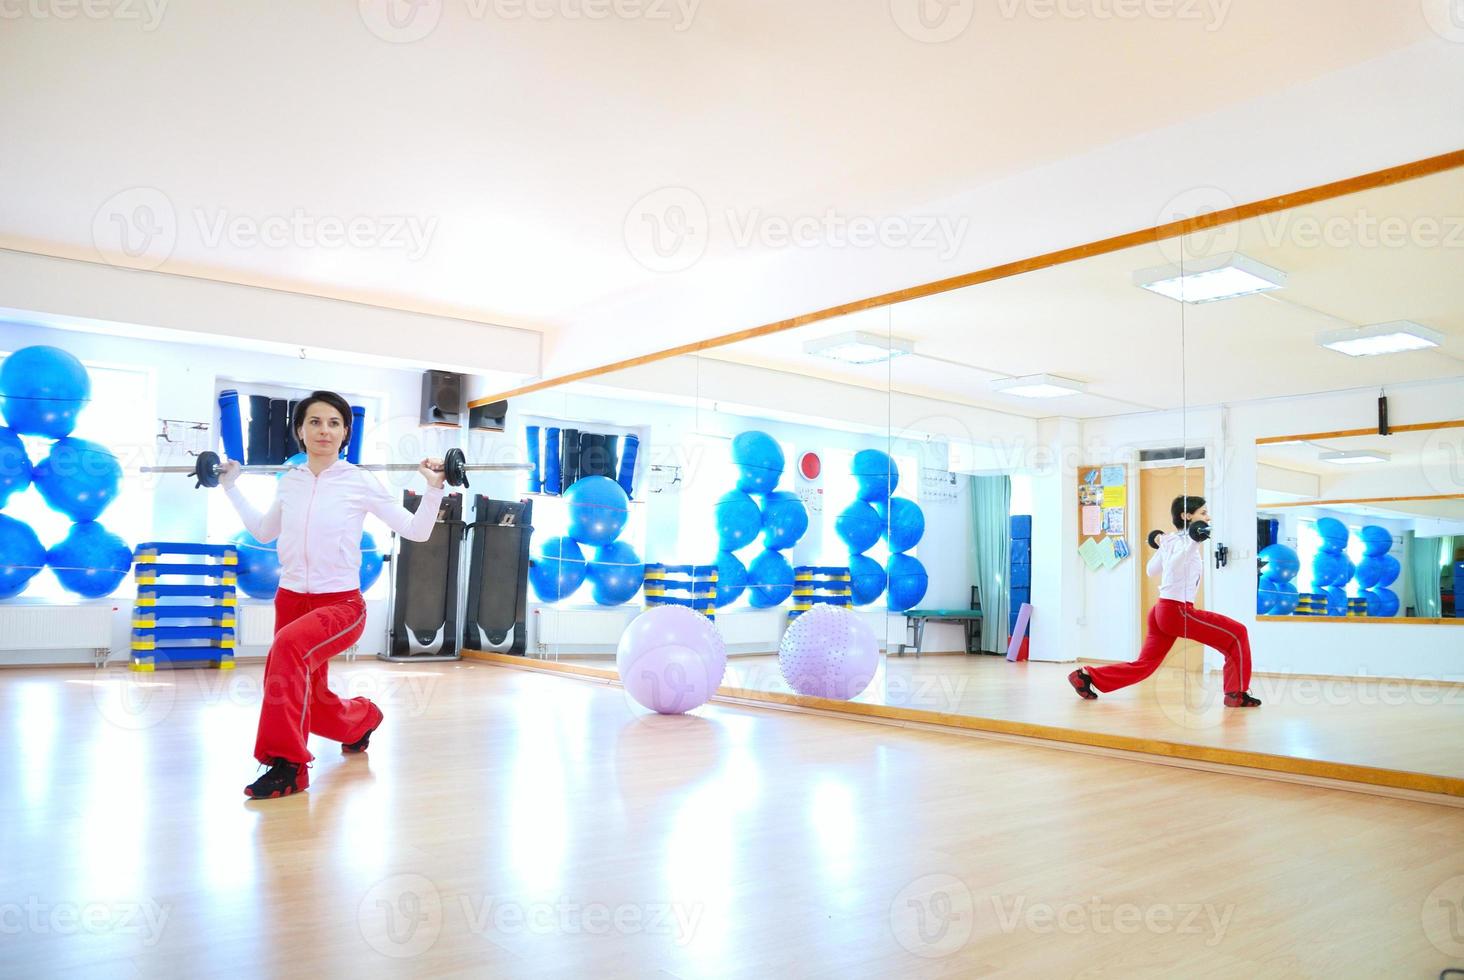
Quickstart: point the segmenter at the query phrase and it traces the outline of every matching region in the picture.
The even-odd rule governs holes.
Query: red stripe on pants
[[[1222,653],[1225,657],[1224,689],[1227,693],[1248,690],[1251,673],[1251,654],[1247,630],[1239,622],[1214,612],[1198,609],[1192,604],[1161,598],[1149,611],[1147,634],[1138,659],[1129,663],[1084,668],[1092,679],[1092,686],[1102,693],[1116,690],[1144,680],[1158,668],[1177,639],[1193,639]]]
[[[360,591],[314,594],[303,594],[280,588],[275,595],[275,633],[265,666],[264,693],[254,755],[261,764],[278,757],[298,764],[314,759],[306,746],[309,733],[345,743],[356,741],[364,735],[371,721],[371,702],[365,697],[343,700],[328,689],[328,659],[355,644],[364,630],[366,610]]]

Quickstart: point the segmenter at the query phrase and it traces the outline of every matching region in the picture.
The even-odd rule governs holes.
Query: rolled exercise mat
[[[543,492],[552,495],[559,495],[561,486],[560,428],[548,426],[545,430],[544,453],[544,469]]]
[[[561,433],[561,492],[568,489],[580,477],[580,447],[579,430],[570,428],[562,428]]]
[[[639,440],[635,434],[627,434],[624,439],[624,448],[620,459],[618,479],[617,481],[628,496],[633,498],[633,482],[638,450]]]
[[[530,494],[541,492],[543,484],[541,469],[540,438],[540,427],[536,425],[525,426],[525,432],[527,455],[527,461],[532,468],[528,475],[529,489]]]
[[[354,465],[360,463],[360,457],[364,435],[365,421],[365,407],[352,405],[351,410],[352,415],[350,440],[346,455],[347,460]]]
[[[284,399],[269,399],[269,440],[270,452],[269,465],[281,464],[288,458],[286,441],[290,428],[288,401]]]
[[[247,465],[269,465],[269,446],[270,400],[267,396],[257,395],[249,395],[250,409],[247,460]]]
[[[604,435],[605,463],[604,475],[613,480],[617,479],[618,467],[618,436],[613,434]]]
[[[300,445],[295,432],[295,425],[299,401],[293,399],[288,401],[287,415],[288,421],[286,432],[286,445],[287,459],[303,451],[304,447]]]
[[[241,419],[238,401],[238,392],[234,389],[226,389],[219,393],[220,423],[220,434],[226,457],[230,460],[243,462],[245,455]]]
[[[579,476],[602,475],[603,457],[602,436],[593,433],[581,431],[580,436],[580,455]]]

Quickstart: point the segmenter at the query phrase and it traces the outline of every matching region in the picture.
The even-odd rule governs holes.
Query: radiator
[[[109,604],[59,605],[0,604],[0,650],[19,650],[103,649],[111,647],[114,615],[113,606]]]
[[[564,646],[593,645],[614,650],[624,629],[642,610],[639,605],[603,609],[559,609],[543,607],[532,610],[538,645],[542,648],[552,648]]]
[[[272,644],[274,629],[274,607],[272,602],[251,603],[240,602],[236,608],[237,642],[239,646],[257,646],[268,647]]]

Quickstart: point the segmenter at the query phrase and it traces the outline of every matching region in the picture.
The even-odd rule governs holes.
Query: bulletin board
[[[1128,537],[1130,514],[1130,490],[1127,467],[1123,465],[1081,466],[1077,472],[1078,550],[1088,568],[1095,571],[1114,567],[1130,556]]]

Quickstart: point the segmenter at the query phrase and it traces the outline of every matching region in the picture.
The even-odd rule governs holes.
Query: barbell
[[[443,455],[443,469],[446,484],[456,487],[469,488],[467,475],[469,471],[532,471],[532,464],[520,463],[468,464],[462,449],[451,448]],[[193,466],[169,466],[141,467],[140,471],[146,473],[192,475],[196,480],[195,489],[202,487],[213,488],[218,486],[222,463],[218,454],[210,451],[201,452]],[[357,464],[359,469],[382,472],[401,472],[416,471],[421,464]],[[277,474],[291,468],[284,464],[255,465],[240,466],[241,474],[257,473],[266,474]]]
[[[1207,541],[1211,534],[1211,526],[1205,521],[1196,521],[1189,524],[1187,533],[1191,539],[1197,542]],[[1151,548],[1157,549],[1159,545],[1159,540],[1163,532],[1157,529],[1150,532],[1147,538],[1147,542]]]

